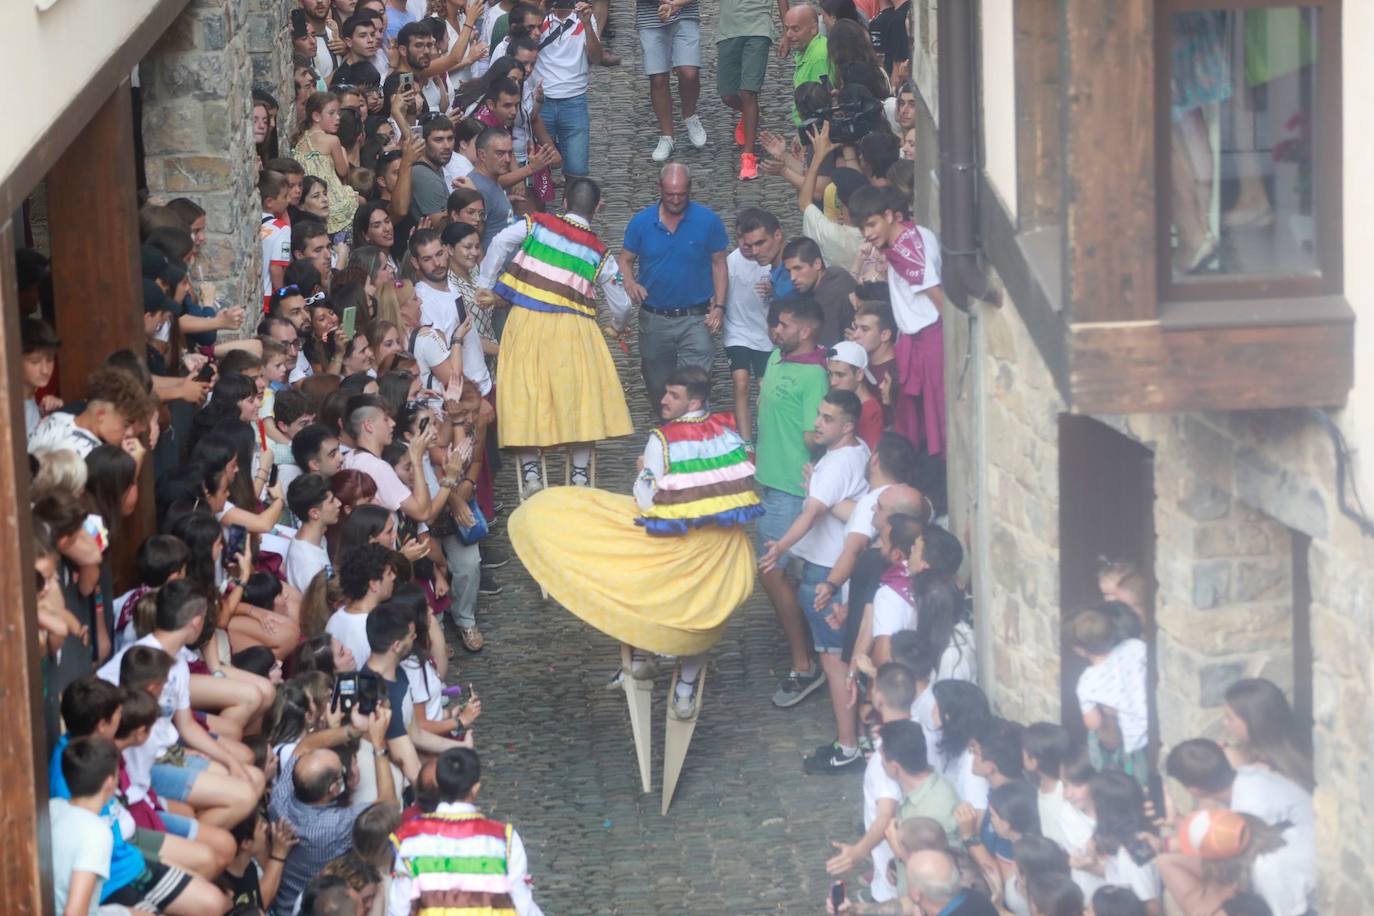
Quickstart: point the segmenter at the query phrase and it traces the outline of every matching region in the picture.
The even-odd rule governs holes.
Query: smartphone
[[[272,487],[276,485],[278,481],[279,471],[279,465],[274,463],[271,468],[269,474],[269,487]]]
[[[346,720],[350,714],[357,700],[359,685],[358,675],[354,673],[337,674],[331,702],[332,706],[340,710]]]
[[[419,425],[419,431],[422,435],[425,433],[429,424],[430,417],[426,416],[421,419]]]
[[[414,89],[414,75],[410,72],[401,72],[399,79],[399,87],[402,92],[410,91]]]
[[[1155,773],[1150,776],[1148,787],[1148,797],[1153,809],[1154,820],[1160,820],[1166,817],[1166,806],[1162,773]]]
[[[832,883],[830,891],[830,901],[832,906],[837,912],[846,900],[846,886],[843,880]]]
[[[214,375],[215,370],[213,364],[207,362],[199,371],[196,376],[196,380],[200,382],[208,382],[212,380]]]
[[[341,333],[344,339],[352,339],[355,334],[357,311],[357,306],[348,306],[343,311],[341,322]]]

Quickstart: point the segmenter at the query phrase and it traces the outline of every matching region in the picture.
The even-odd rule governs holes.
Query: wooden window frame
[[[1159,316],[1166,321],[1172,314],[1182,317],[1192,303],[1233,301],[1240,302],[1274,298],[1292,299],[1300,312],[1303,300],[1340,295],[1343,291],[1342,198],[1341,0],[1157,0],[1155,28],[1155,156],[1157,211],[1156,267]],[[1262,10],[1301,7],[1317,11],[1317,59],[1313,76],[1314,106],[1311,133],[1313,146],[1314,248],[1318,272],[1305,275],[1199,275],[1181,281],[1174,276],[1169,256],[1172,218],[1170,151],[1170,45],[1173,15],[1186,12]]]

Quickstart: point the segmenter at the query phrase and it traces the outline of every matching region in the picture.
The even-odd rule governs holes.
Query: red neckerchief
[[[827,350],[819,346],[806,353],[788,355],[783,353],[779,361],[821,366],[825,367],[827,360]]]
[[[909,569],[905,560],[900,560],[890,565],[880,578],[880,584],[888,586],[898,593],[908,604],[914,605],[914,599],[911,588],[912,584]]]
[[[905,221],[903,231],[891,245],[881,249],[892,270],[912,285],[924,285],[924,277],[926,258],[924,243],[914,223]]]

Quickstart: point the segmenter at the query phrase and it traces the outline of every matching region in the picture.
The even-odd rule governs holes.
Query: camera
[[[799,135],[803,144],[810,145],[810,131],[822,124],[828,124],[830,140],[837,145],[852,145],[858,142],[880,124],[884,117],[882,102],[873,97],[867,89],[859,85],[850,85],[842,89],[833,103],[822,107],[801,106],[803,100],[799,92],[798,103],[803,119],[799,127]],[[828,87],[828,81],[822,80],[820,87]],[[805,101],[819,102],[819,97]]]
[[[339,709],[347,719],[355,707],[363,716],[371,715],[388,696],[385,684],[380,676],[373,672],[363,670],[355,672],[341,673],[336,676],[331,704]]]

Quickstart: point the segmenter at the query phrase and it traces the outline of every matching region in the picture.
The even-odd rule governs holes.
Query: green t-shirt
[[[756,479],[759,484],[803,498],[807,492],[802,480],[802,468],[811,459],[803,439],[805,432],[813,429],[818,407],[829,386],[823,365],[781,361],[782,351],[775,349],[769,358],[760,387],[756,424]]]
[[[766,37],[772,40],[776,40],[776,33],[773,12],[777,5],[771,0],[720,0],[715,40],[719,42],[738,37]]]
[[[494,24],[491,38],[490,47],[495,48],[509,33],[509,13],[501,15]]]
[[[834,74],[830,72],[828,56],[828,42],[826,36],[817,34],[803,51],[794,55],[796,65],[794,75],[794,89],[808,82],[816,82],[825,74],[833,87],[835,79]],[[793,112],[794,124],[800,125],[801,119],[794,103]]]

